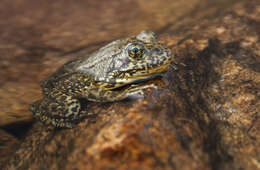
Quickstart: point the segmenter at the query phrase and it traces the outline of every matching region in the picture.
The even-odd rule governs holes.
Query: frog
[[[150,80],[164,72],[165,72],[173,59],[171,50],[164,45],[158,42],[157,37],[153,31],[141,31],[138,35],[116,40],[93,52],[74,59],[66,63],[54,73],[41,83],[43,98],[35,102],[30,106],[30,110],[35,118],[47,125],[52,125],[58,128],[72,128],[76,126],[80,120],[88,114],[87,109],[83,109],[81,98],[91,102],[113,102],[122,100],[128,98],[137,98],[144,95],[144,90],[150,88],[156,88],[156,85],[140,83],[145,81]]]

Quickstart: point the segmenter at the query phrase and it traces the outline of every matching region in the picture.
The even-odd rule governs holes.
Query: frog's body
[[[123,39],[112,42],[99,50],[89,55],[83,56],[69,62],[64,65],[56,72],[43,82],[42,86],[43,90],[44,98],[31,105],[30,109],[36,117],[46,124],[51,124],[57,127],[72,127],[84,114],[81,110],[79,99],[84,98],[90,101],[103,102],[108,102],[121,100],[125,98],[142,94],[144,89],[153,86],[151,85],[138,85],[138,81],[143,81],[149,79],[165,70],[172,60],[171,51],[158,43],[153,32],[149,31],[142,31],[138,36]],[[125,89],[120,87],[128,85]]]

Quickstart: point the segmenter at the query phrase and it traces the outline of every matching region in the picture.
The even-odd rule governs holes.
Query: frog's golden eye
[[[135,58],[140,58],[143,54],[143,49],[137,46],[134,46],[128,50],[128,53],[130,57]]]

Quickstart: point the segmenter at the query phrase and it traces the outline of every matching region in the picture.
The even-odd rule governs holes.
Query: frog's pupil
[[[133,51],[135,54],[138,53],[139,49],[138,51],[138,48],[134,48]]]

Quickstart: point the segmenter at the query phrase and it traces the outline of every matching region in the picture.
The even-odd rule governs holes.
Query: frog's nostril
[[[155,48],[156,53],[157,52],[161,52],[162,51],[158,48]]]
[[[156,53],[157,55],[161,55],[162,54],[162,50],[158,49],[160,48],[156,48],[152,50],[152,53]]]

